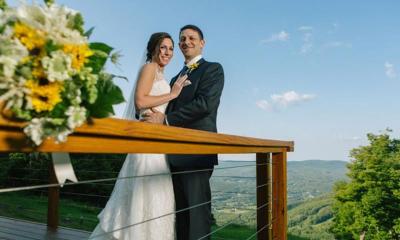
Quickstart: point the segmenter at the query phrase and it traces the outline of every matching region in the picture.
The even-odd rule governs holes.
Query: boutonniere
[[[200,64],[198,63],[194,63],[186,67],[188,68],[186,72],[185,73],[186,75],[190,75],[192,71],[193,71],[198,68]],[[184,87],[192,84],[190,80],[188,79],[184,81],[183,86]]]
[[[189,69],[188,74],[189,74],[193,71],[199,67],[199,63],[194,63],[190,65],[189,64],[188,69]]]

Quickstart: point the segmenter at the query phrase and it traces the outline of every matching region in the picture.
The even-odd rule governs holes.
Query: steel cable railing
[[[163,176],[167,175],[184,174],[188,174],[200,172],[209,172],[226,169],[232,169],[237,168],[255,166],[253,165],[246,165],[242,166],[237,166],[220,168],[204,169],[199,170],[181,171],[174,172],[168,173],[161,173],[144,175],[140,175],[124,177],[108,178],[92,180],[85,180],[77,182],[56,183],[39,185],[29,186],[10,188],[6,188],[0,189],[0,193],[12,192],[21,191],[31,190],[43,188],[57,187],[77,185],[92,183],[95,183],[111,181],[126,179],[140,178],[149,177]]]
[[[191,210],[191,209],[206,205],[211,203],[211,201],[207,201],[202,203],[191,206],[187,208],[182,209],[169,213],[165,214],[149,219],[129,225],[101,234],[96,235],[89,238],[90,239],[94,239],[99,237],[108,235],[117,231],[125,230],[126,229],[151,221],[155,220],[168,216],[185,211]],[[240,218],[241,214],[238,215],[238,216],[233,219],[232,219],[223,225],[214,230],[198,239],[199,240],[203,239],[225,228],[234,223],[234,221]],[[255,209],[258,210],[264,208],[270,204],[271,203],[267,203]],[[257,213],[253,214],[254,215]]]
[[[215,189],[221,191],[240,192],[241,188],[233,185],[238,182],[244,182],[246,188],[256,190],[256,197],[243,197],[238,194],[227,194],[226,198],[232,198],[245,208],[249,211],[257,211],[257,236],[261,239],[267,239],[265,228],[272,227],[273,238],[285,240],[287,210],[286,205],[286,166],[287,152],[293,151],[294,143],[289,141],[262,139],[205,132],[188,129],[184,129],[113,119],[94,119],[92,123],[81,127],[70,137],[68,142],[61,144],[55,144],[51,141],[47,141],[38,148],[33,148],[25,141],[25,137],[21,131],[23,124],[0,118],[0,152],[7,152],[19,151],[28,152],[36,151],[43,152],[71,152],[73,163],[79,165],[77,173],[81,182],[57,184],[53,169],[46,173],[46,169],[40,170],[25,170],[24,180],[8,179],[8,183],[0,191],[0,197],[7,195],[7,201],[13,201],[11,196],[15,192],[16,199],[29,191],[48,189],[47,195],[48,199],[47,226],[51,229],[56,229],[59,225],[60,214],[71,213],[74,222],[77,218],[74,213],[75,209],[60,208],[59,203],[66,204],[71,198],[102,205],[107,197],[98,197],[108,195],[115,181],[143,177],[154,177],[161,174],[153,174],[138,176],[116,177],[118,167],[127,153],[140,153],[148,152],[159,154],[256,154],[256,177],[251,177],[244,175],[236,176],[237,171],[232,174],[214,174],[218,182],[224,182],[223,188]],[[33,169],[47,167],[45,159],[33,159],[43,154],[29,154],[21,160],[29,165],[12,165],[16,167],[27,166]],[[247,220],[247,211],[244,219],[232,214],[243,214],[243,212],[227,213],[229,221],[212,230],[214,231],[231,224],[230,221],[238,217],[239,221]],[[229,201],[225,200],[222,193],[214,193],[222,197],[218,201],[231,207],[233,200]],[[255,203],[250,203],[248,199],[255,200],[257,207],[268,202],[268,206],[257,210],[251,207]],[[47,176],[50,181],[42,184],[26,178],[40,179]],[[87,160],[93,160],[96,167],[88,169],[84,166],[92,166]],[[11,160],[20,159],[22,154],[14,154]],[[111,158],[118,161],[111,163],[106,155],[110,153]],[[87,153],[98,153],[95,157],[91,156],[87,157]],[[103,172],[104,168],[115,172],[111,173]],[[0,169],[0,184],[4,178]],[[197,171],[187,171],[180,174],[189,174]],[[66,198],[60,201],[60,194]],[[88,216],[100,209],[94,209]],[[274,217],[273,225],[269,217]],[[164,133],[156,136],[154,132]],[[4,154],[0,154],[0,158],[4,159]],[[42,204],[39,209],[45,210]],[[236,165],[230,169],[241,167]],[[274,182],[267,180],[272,177]],[[216,231],[217,236],[223,236]],[[223,205],[216,205],[222,209]],[[273,197],[267,195],[271,192]],[[74,194],[75,191],[82,194]],[[267,234],[271,234],[270,228]],[[13,175],[7,176],[18,177]]]
[[[242,216],[241,215],[240,213],[238,216],[233,219],[232,219],[226,223],[216,229],[205,235],[199,238],[198,240],[201,240],[206,238],[210,236],[227,227],[231,225],[238,219]]]
[[[22,191],[34,191],[44,193],[47,191],[41,191],[37,189],[64,186],[71,186],[83,184],[103,184],[103,182],[137,178],[152,177],[156,176],[180,174],[186,174],[209,171],[215,171],[227,169],[232,169],[248,167],[271,165],[268,163],[264,164],[254,164],[225,167],[219,167],[212,169],[208,169],[184,171],[169,173],[163,173],[143,175],[120,177],[98,179],[90,180],[86,180],[75,183],[70,182],[62,184],[46,184],[0,189],[0,193],[8,193]],[[132,227],[151,221],[174,214],[185,211],[208,204],[211,204],[211,200],[207,202],[203,203],[173,212],[149,219],[120,228],[104,234],[109,234],[116,231],[120,231]],[[226,223],[213,230],[213,231],[199,239],[204,239],[231,225],[243,215],[240,214]],[[255,180],[256,177],[235,176],[229,175],[217,175],[212,178],[223,178],[238,179]],[[67,192],[60,191],[60,194],[71,195],[79,195],[89,197],[97,197],[108,198],[109,196],[90,194]],[[212,191],[213,193],[238,194],[246,194],[250,195],[255,193],[242,192],[216,191]],[[10,179],[16,180],[33,181],[44,181],[41,179],[19,178],[10,177]],[[272,179],[268,179],[269,183],[257,186],[256,189],[266,187],[272,184]],[[244,210],[251,211],[258,210],[260,207],[256,209],[244,208],[234,208],[237,210]],[[93,219],[70,217],[78,220],[97,221]],[[45,171],[45,169],[28,169],[31,170],[36,170]],[[84,170],[84,172],[97,172],[95,171],[90,171]],[[268,203],[261,206],[264,207],[271,203]],[[17,170],[29,170],[20,168]],[[95,235],[93,238],[100,237]],[[116,171],[111,173],[117,173]],[[240,197],[239,195],[234,197]],[[95,208],[102,209],[97,207]]]

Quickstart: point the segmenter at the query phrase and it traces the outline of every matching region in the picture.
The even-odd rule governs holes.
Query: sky
[[[289,160],[319,159],[324,160],[349,160],[349,151],[353,148],[367,144],[366,133],[379,134],[387,128],[393,129],[392,136],[398,138],[400,134],[400,45],[400,17],[398,13],[400,2],[396,0],[368,1],[350,1],[346,0],[326,1],[309,0],[291,1],[287,0],[275,1],[259,0],[245,1],[241,0],[165,1],[157,0],[147,1],[125,0],[60,0],[56,2],[79,11],[84,15],[86,29],[96,27],[90,41],[101,41],[110,45],[123,54],[119,67],[108,66],[108,72],[128,77],[129,82],[120,79],[116,82],[123,90],[126,100],[132,87],[149,37],[152,33],[162,31],[169,32],[177,42],[180,27],[189,24],[195,24],[203,30],[207,42],[202,56],[207,60],[221,63],[225,73],[225,84],[218,116],[218,131],[223,133],[269,139],[290,140],[295,141],[295,151],[287,156]],[[168,81],[183,67],[183,57],[177,47],[174,58],[164,71]],[[254,160],[255,155],[221,155],[224,160]],[[116,107],[117,117],[122,115],[125,104]]]

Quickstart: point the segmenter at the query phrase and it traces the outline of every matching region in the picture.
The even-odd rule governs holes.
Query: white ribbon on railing
[[[61,184],[61,188],[66,181],[67,180],[69,180],[73,182],[78,182],[77,178],[74,171],[70,158],[69,153],[61,152],[57,152],[59,153],[53,153],[51,154],[54,168],[54,171],[59,184]]]

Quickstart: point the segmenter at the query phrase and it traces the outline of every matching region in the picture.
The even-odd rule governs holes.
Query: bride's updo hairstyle
[[[153,33],[150,38],[147,45],[147,49],[146,62],[150,62],[151,61],[153,56],[158,56],[160,49],[160,45],[165,38],[169,38],[171,40],[173,45],[174,45],[174,42],[172,38],[169,33],[163,32],[155,32],[157,33]]]

